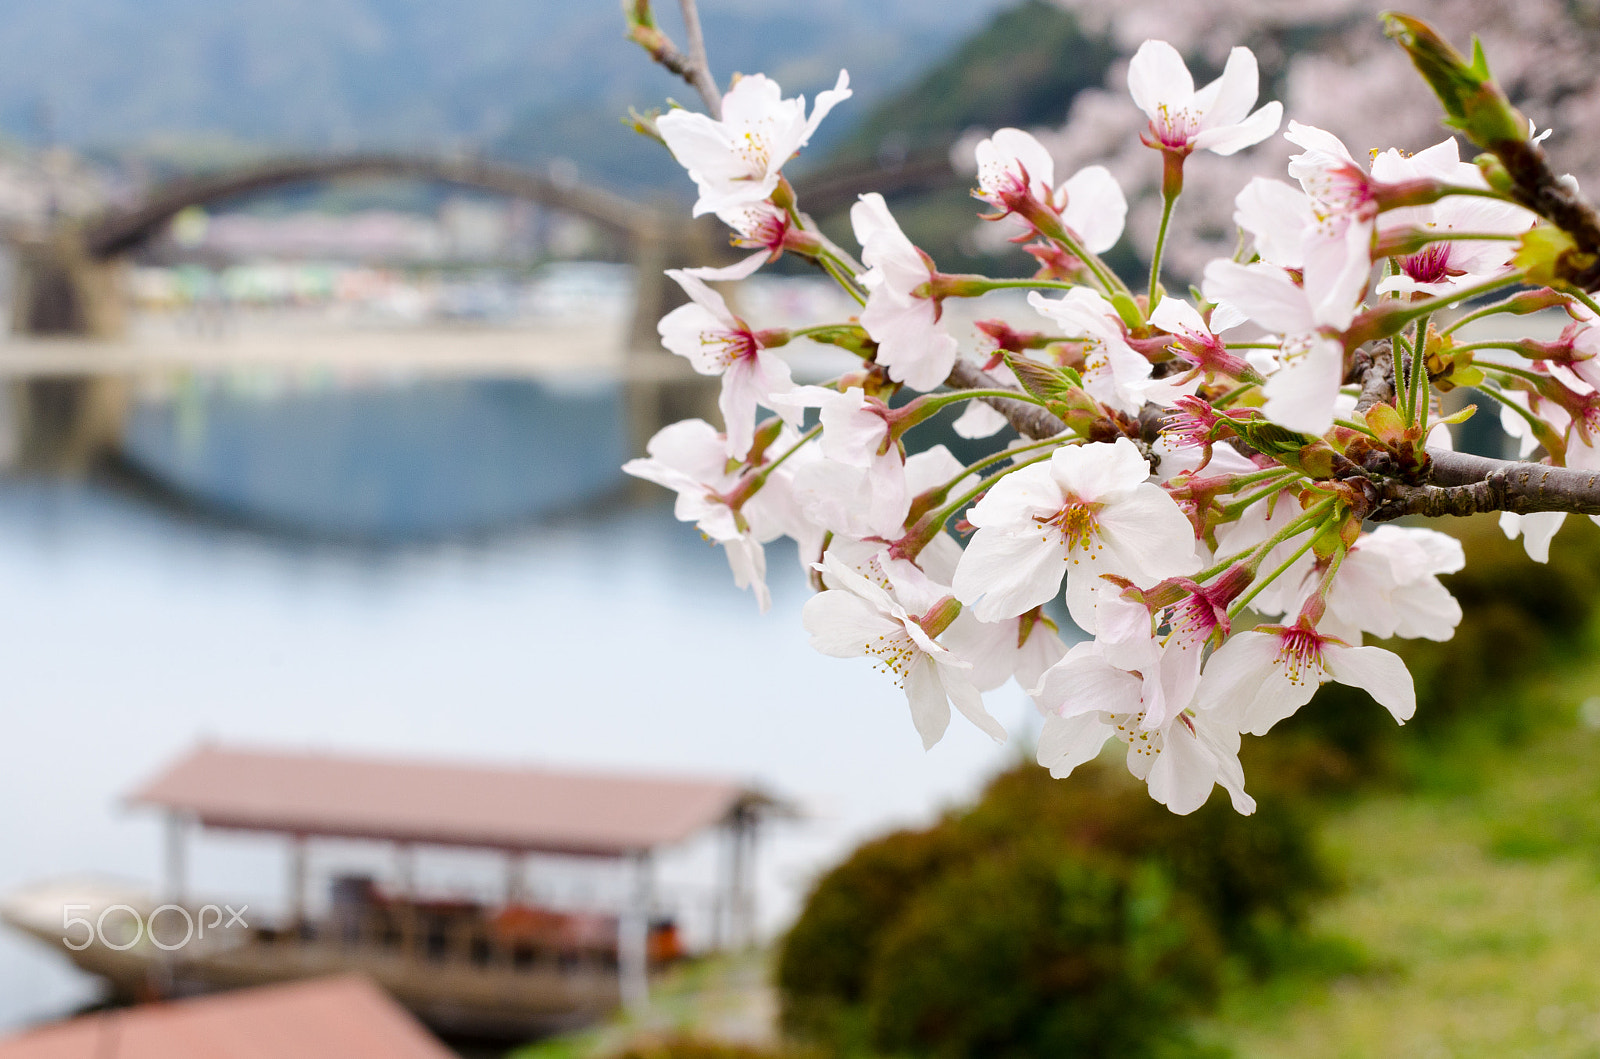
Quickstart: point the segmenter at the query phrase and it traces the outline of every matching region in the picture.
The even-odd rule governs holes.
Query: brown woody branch
[[[704,102],[711,117],[717,120],[721,119],[721,94],[710,72],[695,0],[680,0],[689,40],[689,54],[685,55],[655,23],[649,0],[625,0],[624,6],[629,23],[628,37],[647,51],[653,60],[694,87]]]
[[[1594,290],[1600,283],[1600,214],[1570,181],[1565,181],[1550,167],[1546,154],[1537,144],[1527,139],[1502,141],[1489,146],[1512,180],[1512,194],[1520,203],[1571,235],[1580,252],[1571,259],[1561,261],[1561,278],[1585,290]]]
[[[1062,420],[1042,407],[1020,399],[1016,400],[989,397],[980,399],[1003,415],[1011,426],[1025,437],[1041,440],[1053,437],[1067,430],[1067,426]],[[1014,389],[968,361],[959,359],[944,384],[953,389]]]
[[[1354,355],[1350,380],[1361,383],[1361,390],[1355,411],[1363,412],[1377,404],[1393,403],[1396,389],[1394,361],[1391,343],[1386,340],[1361,347]]]
[[[1501,510],[1519,514],[1552,511],[1600,516],[1600,473],[1515,461],[1506,461],[1430,448],[1431,484],[1413,485],[1395,480],[1378,481],[1379,502],[1369,518],[1382,522],[1413,514],[1431,517],[1468,515]]]

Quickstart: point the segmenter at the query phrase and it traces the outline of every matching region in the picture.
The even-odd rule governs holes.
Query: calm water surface
[[[197,518],[105,486],[31,482],[0,485],[0,640],[5,646],[3,731],[0,735],[0,891],[43,878],[97,873],[154,885],[162,856],[158,820],[120,805],[121,796],[199,740],[481,761],[636,769],[750,778],[801,802],[812,818],[774,832],[762,851],[761,911],[769,930],[785,921],[813,875],[867,834],[927,816],[971,791],[1019,750],[995,745],[957,718],[941,746],[922,752],[900,693],[864,662],[827,659],[810,650],[797,613],[808,593],[791,549],[773,549],[774,610],[764,617],[731,583],[723,557],[665,509],[589,505],[621,484],[614,467],[625,456],[615,393],[601,386],[556,392],[523,382],[462,382],[270,393],[203,383],[142,406],[128,427],[129,460],[217,519]],[[0,1028],[13,1028],[88,1000],[93,985],[45,947],[0,929]],[[196,894],[248,898],[267,911],[282,901],[285,860],[272,840],[207,836],[196,846],[190,875]],[[1008,728],[1024,730],[1030,706],[1011,688],[990,702]],[[322,873],[374,852],[323,848],[312,860]],[[432,880],[444,887],[466,879],[471,865],[439,861]],[[703,885],[686,853],[682,885]]]

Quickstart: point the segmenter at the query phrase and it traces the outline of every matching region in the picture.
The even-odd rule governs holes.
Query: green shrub
[[[886,1050],[940,1056],[1030,1057],[1051,1055],[1137,1057],[1180,1037],[1180,1017],[1213,995],[1222,949],[1204,913],[1176,890],[1165,873],[1068,853],[1043,841],[950,870],[920,889],[883,935],[873,966],[867,1016],[872,1042]]]
[[[607,1059],[807,1059],[806,1054],[785,1049],[778,1050],[686,1037],[673,1037],[657,1041],[638,1042],[608,1056]]]
[[[975,806],[924,831],[903,831],[867,844],[818,882],[779,953],[777,973],[786,1030],[844,1055],[876,1050],[948,1057],[1057,1054],[1091,1056],[1169,1055],[1182,1046],[1182,1016],[1208,1003],[1227,953],[1254,959],[1260,937],[1296,925],[1314,896],[1330,889],[1329,876],[1311,844],[1309,822],[1287,801],[1264,806],[1256,817],[1239,817],[1221,795],[1190,817],[1173,817],[1119,768],[1085,767],[1065,783],[1027,762],[995,778]]]

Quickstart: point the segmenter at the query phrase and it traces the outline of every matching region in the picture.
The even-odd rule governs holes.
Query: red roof
[[[367,1056],[388,1059],[455,1059],[418,1022],[378,988],[361,978],[338,978],[253,989],[199,999],[153,1005],[83,1016],[0,1041],[0,1059],[350,1059]]]
[[[520,768],[434,764],[325,755],[233,750],[203,745],[130,796],[130,802],[193,814],[205,826],[307,835],[351,837],[532,852],[621,855],[681,841],[699,830],[726,820],[743,807],[770,803],[757,792],[735,783],[564,772]]]

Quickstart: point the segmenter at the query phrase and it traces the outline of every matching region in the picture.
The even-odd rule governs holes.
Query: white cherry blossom
[[[1061,222],[1087,251],[1100,254],[1114,246],[1122,234],[1128,207],[1124,194],[1112,174],[1102,165],[1084,167],[1058,188],[1054,187],[1054,159],[1032,134],[1013,128],[1002,128],[976,146],[975,157],[978,169],[978,197],[1003,212],[1024,210],[1027,199],[1059,215]]]
[[[759,73],[741,78],[722,99],[722,120],[678,108],[657,119],[657,129],[676,159],[685,167],[700,191],[693,210],[694,216],[731,211],[766,200],[778,186],[782,167],[807,142],[829,110],[850,96],[848,73],[841,71],[835,88],[819,93],[808,118],[803,95],[785,100],[777,83]]]
[[[1098,755],[1107,740],[1114,737],[1127,745],[1127,765],[1131,773],[1147,783],[1151,796],[1181,816],[1200,809],[1218,783],[1227,790],[1235,810],[1245,815],[1254,812],[1255,802],[1244,790],[1245,779],[1238,758],[1240,732],[1217,718],[1179,708],[1158,726],[1146,726],[1141,677],[1107,663],[1098,644],[1089,641],[1075,646],[1045,674],[1034,694],[1048,714],[1037,748],[1038,761],[1059,779]]]
[[[1282,269],[1263,263],[1243,265],[1227,260],[1215,260],[1205,267],[1204,289],[1207,298],[1224,303],[1269,330],[1281,334],[1280,365],[1263,386],[1264,414],[1275,422],[1297,431],[1320,436],[1331,428],[1343,373],[1344,345],[1336,334],[1349,324],[1355,310],[1352,305],[1314,304],[1307,290]]]
[[[861,324],[878,344],[877,360],[893,379],[925,392],[941,385],[954,366],[958,342],[939,325],[940,307],[935,299],[916,292],[932,280],[935,272],[928,257],[911,243],[895,221],[881,195],[874,193],[862,196],[851,209],[850,218],[856,238],[863,248],[862,259],[870,270],[859,278],[870,294],[860,317]]]
[[[657,325],[665,348],[688,360],[698,374],[722,376],[719,406],[726,426],[728,455],[743,456],[752,444],[757,406],[775,407],[772,395],[794,389],[789,364],[763,346],[761,337],[730,311],[723,297],[687,270],[668,270],[666,274],[675,280],[692,300],[670,312]]]
[[[1030,292],[1028,302],[1035,310],[1055,322],[1069,336],[1080,337],[1085,341],[1083,365],[1080,372],[1087,392],[1097,400],[1120,411],[1136,413],[1144,402],[1144,392],[1153,369],[1150,361],[1130,347],[1125,338],[1121,318],[1108,300],[1098,292],[1086,287],[1074,287],[1058,299],[1047,298],[1037,292]]]
[[[739,483],[740,474],[728,470],[727,445],[724,436],[702,420],[692,419],[671,424],[653,436],[647,446],[647,457],[626,462],[623,472],[664,486],[677,492],[674,514],[681,521],[692,521],[707,538],[723,546],[738,588],[751,588],[763,613],[770,608],[770,593],[765,582],[766,565],[762,542],[776,538],[783,529],[764,517],[760,503],[733,508],[729,498]]]
[[[1304,149],[1290,159],[1289,173],[1300,182],[1309,200],[1315,224],[1304,233],[1302,250],[1303,286],[1318,322],[1342,329],[1348,326],[1370,277],[1372,265],[1371,252],[1378,211],[1375,181],[1356,163],[1343,143],[1325,130],[1291,121],[1284,138]]]
[[[1460,541],[1443,533],[1425,528],[1385,525],[1356,539],[1342,560],[1326,597],[1326,613],[1317,623],[1319,630],[1358,645],[1363,634],[1379,637],[1425,638],[1441,642],[1451,639],[1462,616],[1461,606],[1437,578],[1441,574],[1457,572],[1466,564]],[[1321,577],[1320,564],[1305,569],[1298,602],[1303,602],[1315,592]]]
[[[923,615],[912,615],[895,595],[901,588],[892,571],[887,572],[890,590],[869,580],[831,556],[831,550],[821,564],[829,583],[841,586],[818,593],[806,602],[802,616],[813,646],[822,653],[838,657],[870,656],[906,693],[915,726],[926,749],[940,741],[949,721],[951,703],[969,720],[1000,743],[1006,739],[1004,728],[988,713],[970,675],[971,665],[934,640],[926,625],[935,624],[942,605],[935,601]]]
[[[1364,689],[1402,724],[1415,713],[1415,688],[1403,661],[1392,652],[1372,646],[1353,647],[1302,622],[1289,626],[1259,626],[1254,630],[1235,634],[1208,658],[1195,699],[1198,710],[1211,713],[1221,724],[1259,736],[1309,702],[1319,685],[1330,680]]]
[[[1441,296],[1507,272],[1516,242],[1489,240],[1451,240],[1432,243],[1418,252],[1398,259],[1401,273],[1379,280],[1375,293],[1415,293]],[[1379,217],[1379,236],[1402,228],[1419,228],[1443,232],[1488,233],[1518,235],[1532,227],[1537,219],[1530,211],[1511,203],[1482,197],[1456,195],[1430,205],[1389,210]],[[1451,138],[1409,157],[1392,148],[1374,157],[1371,168],[1373,178],[1387,184],[1429,178],[1460,186],[1487,187],[1477,167],[1460,161],[1456,139]]]
[[[1114,442],[1057,448],[1049,461],[1024,467],[1002,478],[966,515],[976,530],[952,579],[956,596],[986,622],[1020,615],[1056,597],[1066,577],[1066,598],[1074,621],[1087,631],[1095,630],[1095,595],[1104,584],[1100,574],[1117,574],[1144,586],[1198,569],[1193,530],[1180,508],[1160,487],[1148,482],[1149,464],[1130,440],[1123,438]]]
[[[1182,56],[1167,41],[1145,40],[1129,64],[1128,87],[1134,101],[1150,120],[1144,142],[1165,150],[1184,153],[1204,149],[1227,156],[1265,139],[1276,131],[1282,119],[1282,104],[1274,100],[1251,112],[1260,88],[1256,59],[1247,47],[1233,47],[1221,76],[1198,91]]]

